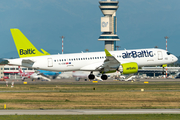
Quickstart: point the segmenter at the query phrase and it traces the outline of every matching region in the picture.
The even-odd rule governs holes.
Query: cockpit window
[[[167,52],[168,55],[171,55],[171,53]]]

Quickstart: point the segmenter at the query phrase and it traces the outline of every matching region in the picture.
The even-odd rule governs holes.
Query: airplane
[[[75,78],[76,81],[80,81],[80,79],[85,79],[83,80],[87,81],[89,73],[88,71],[72,71],[68,72],[63,72],[59,75],[56,77],[61,79],[64,78],[66,79],[71,78]],[[95,80],[99,80],[102,81],[100,77],[98,77],[99,72],[94,72],[95,78]]]
[[[63,72],[56,77],[59,79],[65,79],[72,78],[73,77],[72,72],[73,71],[69,71],[67,72]]]
[[[13,38],[20,58],[12,59],[8,59],[8,64],[33,68],[44,70],[61,72],[70,71],[89,71],[90,73],[88,77],[91,80],[95,78],[95,76],[93,72],[97,71],[101,73],[101,79],[103,80],[107,80],[108,76],[106,74],[110,72],[113,72],[120,71],[121,74],[130,74],[138,72],[138,67],[149,66],[154,66],[159,65],[170,64],[175,62],[178,60],[177,57],[165,50],[156,48],[144,49],[121,50],[115,51],[109,51],[105,49],[104,48],[104,52],[95,52],[81,53],[67,54],[49,55],[45,50],[41,49],[42,52],[38,51],[32,44],[24,35],[20,30],[16,28],[15,28],[10,29]]]
[[[24,81],[26,78],[30,78],[30,74],[31,75],[35,72],[23,72],[20,67],[19,65],[18,67],[19,71],[18,75],[21,76]]]
[[[30,75],[30,79],[31,77],[33,82],[34,78],[35,79],[39,80],[42,79],[45,81],[51,81],[51,79],[47,78],[47,77],[42,75],[38,72],[39,73],[32,73],[34,74]]]
[[[18,66],[19,70],[18,76],[19,74],[21,76],[23,81],[28,78],[31,78],[32,80],[37,79],[39,80],[42,79],[49,81],[52,81],[50,79],[44,76],[43,76],[38,72],[39,73],[29,72],[23,72],[20,67],[21,66]]]
[[[74,71],[73,70],[72,75],[75,79],[76,81],[80,81],[80,79],[85,79],[83,80],[87,81],[89,73],[88,71]],[[97,80],[101,81],[103,80],[99,77],[98,76],[99,72],[93,72],[93,73],[95,76],[95,80]]]
[[[38,70],[38,72],[42,75],[52,79],[55,79],[59,74],[60,76],[61,72],[56,72],[43,70]]]

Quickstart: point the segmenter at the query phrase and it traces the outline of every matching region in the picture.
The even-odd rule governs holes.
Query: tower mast
[[[112,51],[116,50],[116,41],[120,41],[120,40],[117,34],[116,35],[117,31],[117,23],[116,12],[119,6],[118,5],[119,1],[117,0],[100,0],[99,2],[100,6],[99,7],[104,15],[104,17],[101,17],[101,30],[102,34],[99,38],[98,40],[101,41],[105,41],[105,49],[110,50],[108,51]]]

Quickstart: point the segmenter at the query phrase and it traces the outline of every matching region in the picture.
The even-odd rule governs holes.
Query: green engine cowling
[[[119,70],[121,73],[122,74],[128,74],[137,73],[138,71],[138,64],[134,62],[129,62],[131,63],[127,63],[121,64],[121,67],[120,65]]]

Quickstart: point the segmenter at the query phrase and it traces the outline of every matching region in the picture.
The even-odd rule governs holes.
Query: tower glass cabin
[[[98,40],[101,41],[105,41],[105,49],[108,49],[106,50],[112,51],[116,50],[116,41],[120,41],[120,40],[116,33],[117,33],[117,23],[116,12],[119,6],[118,5],[119,1],[117,0],[102,0],[100,1],[99,2],[100,6],[99,7],[104,15],[105,16],[101,17],[101,30],[102,34],[99,38]]]

